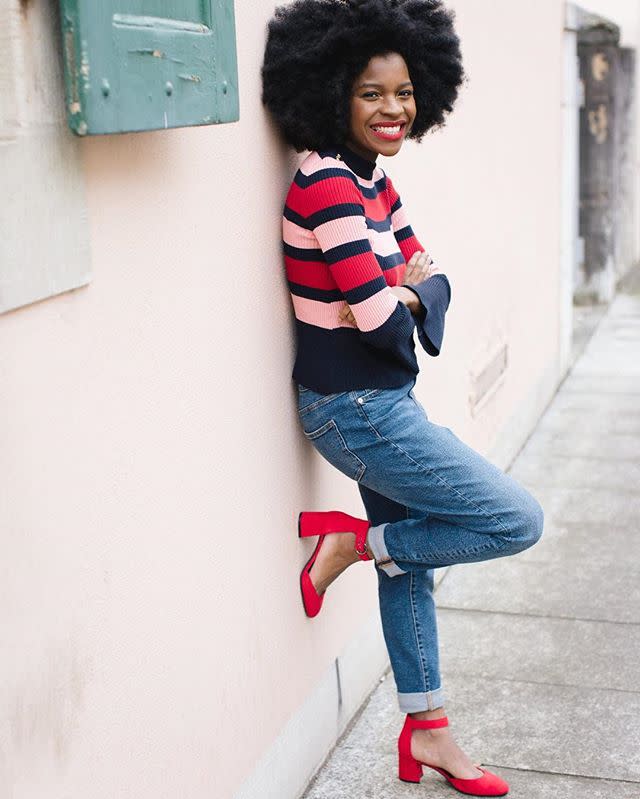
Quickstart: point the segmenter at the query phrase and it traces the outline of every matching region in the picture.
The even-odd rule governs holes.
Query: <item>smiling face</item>
[[[360,155],[374,161],[377,155],[392,156],[398,152],[416,116],[416,107],[411,80],[406,62],[400,54],[394,52],[372,57],[367,66],[354,82],[350,102],[350,127],[347,145]]]

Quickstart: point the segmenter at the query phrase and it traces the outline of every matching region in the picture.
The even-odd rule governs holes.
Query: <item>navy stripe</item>
[[[320,249],[314,248],[298,248],[283,242],[283,253],[287,256],[300,261],[327,263],[324,252]],[[335,253],[339,256],[328,264],[334,265],[345,258],[370,251],[370,244],[367,239],[346,244],[327,251],[327,253]],[[382,271],[391,269],[404,262],[404,258],[401,252],[392,253],[386,257],[373,252]]]
[[[390,217],[388,214],[384,219],[379,222],[366,217],[367,224],[367,228],[374,230],[381,233],[391,230],[392,228]]]
[[[383,177],[376,181],[372,187],[366,187],[359,184],[359,188],[363,196],[369,199],[376,199],[380,193],[386,190],[386,179]]]
[[[343,327],[332,329],[319,328],[296,319],[297,356],[292,371],[292,379],[323,393],[350,390],[357,387],[377,386],[382,387],[400,386],[410,382],[420,369],[414,352],[412,362],[408,363],[405,347],[401,346],[402,353],[398,359],[390,350],[383,352],[375,347],[363,344],[363,335],[357,328]],[[414,339],[411,335],[409,346]]]
[[[394,203],[391,206],[390,210],[391,214],[392,214],[401,207],[403,207],[399,196]]]
[[[299,168],[294,176],[293,180],[300,188],[305,189],[319,182],[328,178],[345,177],[353,182],[363,196],[369,199],[376,199],[380,193],[386,190],[386,177],[383,177],[374,182],[373,186],[369,187],[361,185],[356,176],[351,170],[338,167],[329,167],[320,169],[309,175],[304,174]]]
[[[349,305],[358,303],[368,299],[382,290],[387,286],[386,282],[381,275],[344,293],[337,289],[325,289],[310,287],[287,280],[288,286],[292,294],[304,298],[328,303],[344,299]]]
[[[399,242],[409,238],[414,235],[414,233],[410,225],[406,225],[406,226],[402,228],[395,232],[395,236],[397,241]]]
[[[361,188],[354,173],[347,169],[336,167],[330,168],[320,169],[309,175],[305,175],[299,168],[295,174],[293,180],[299,187],[305,189],[328,178],[337,177],[345,177],[351,180],[359,190]]]
[[[363,301],[378,293],[387,286],[386,282],[383,276],[378,277],[344,292],[344,297],[349,305],[358,303]]]
[[[394,268],[396,266],[404,262],[404,258],[401,252],[392,253],[392,254],[388,256],[384,256],[376,255],[377,260],[383,271]]]
[[[305,261],[324,262],[325,260],[323,252],[320,248],[298,248],[283,242],[283,250],[285,255],[298,260]]]
[[[283,209],[283,216],[289,221],[304,229],[312,230],[320,224],[345,216],[363,216],[363,205],[345,203],[335,205],[321,210],[307,217],[305,217],[291,209],[286,203]],[[390,215],[388,214],[382,221],[375,221],[365,215],[366,224],[367,228],[382,233],[392,229]]]
[[[301,227],[306,229],[310,229],[307,223],[306,217],[305,217],[293,210],[287,205],[285,203],[283,211],[283,216],[289,221]]]
[[[404,262],[404,258],[401,252],[393,253],[387,256],[378,255],[372,250],[370,242],[366,239],[346,243],[330,249],[325,252],[324,255],[329,265],[332,266],[341,261],[347,258],[370,252],[375,256],[379,266],[384,271],[388,270]]]
[[[312,230],[316,227],[327,222],[346,217],[362,217],[364,214],[364,206],[354,203],[339,203],[322,209],[317,212],[310,215],[307,219],[308,224]]]
[[[288,285],[292,294],[304,298],[328,303],[343,299],[342,293],[338,288],[334,289],[325,289],[315,288],[299,284],[292,281],[288,280]]]
[[[366,253],[371,251],[371,244],[368,238],[359,240],[351,241],[326,250],[324,254],[327,262],[331,265],[350,257]]]

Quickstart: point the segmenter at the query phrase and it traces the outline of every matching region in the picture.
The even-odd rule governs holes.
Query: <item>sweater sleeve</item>
[[[440,354],[444,334],[445,314],[451,300],[451,287],[446,275],[436,267],[435,272],[423,281],[415,285],[401,284],[417,295],[421,303],[418,318],[417,330],[420,344],[427,353],[435,357]],[[425,251],[412,229],[400,198],[392,183],[391,178],[386,177],[393,233],[406,263],[416,251]]]
[[[316,238],[335,282],[353,313],[360,336],[363,342],[400,361],[413,371],[417,370],[413,332],[417,325],[411,311],[390,289],[370,243],[362,194],[347,171],[324,178],[308,188],[310,215],[308,223]]]

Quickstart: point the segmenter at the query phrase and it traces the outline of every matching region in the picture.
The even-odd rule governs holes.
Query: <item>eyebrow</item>
[[[382,88],[382,84],[379,84],[371,82],[366,82],[359,85],[358,88],[362,88],[368,86],[379,88]],[[399,85],[398,88],[403,87],[401,86],[411,85],[413,81],[407,81]]]

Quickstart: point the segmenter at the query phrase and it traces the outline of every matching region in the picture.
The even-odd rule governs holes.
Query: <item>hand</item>
[[[402,302],[406,305],[412,314],[414,314],[421,308],[421,301],[414,291],[404,286],[394,286],[389,288],[398,298]]]
[[[414,285],[423,281],[440,270],[434,263],[430,255],[426,252],[417,250],[411,257],[408,262],[403,283],[410,285]]]
[[[344,307],[339,310],[338,315],[340,320],[346,320],[352,324],[357,327],[357,323],[349,305],[345,303]]]

